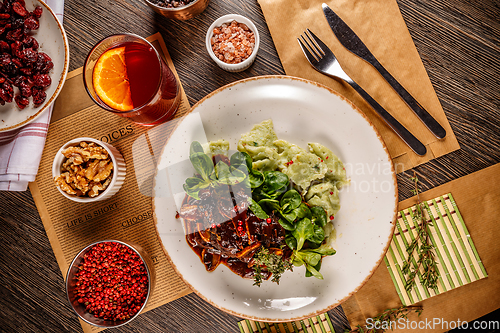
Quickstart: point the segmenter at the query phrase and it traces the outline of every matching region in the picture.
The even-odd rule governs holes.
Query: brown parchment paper
[[[192,292],[177,275],[167,259],[159,242],[153,218],[151,197],[141,193],[137,184],[133,159],[137,154],[132,152],[135,140],[146,133],[150,128],[137,125],[126,118],[120,117],[104,110],[93,103],[84,88],[81,68],[68,74],[65,85],[56,101],[37,177],[29,186],[64,279],[73,257],[85,246],[99,240],[114,239],[133,242],[142,246],[152,258],[156,274],[156,285],[144,311],[150,310]],[[52,164],[55,154],[64,143],[77,137],[91,137],[111,144],[121,152],[126,162],[127,172],[125,182],[117,194],[104,201],[86,204],[76,203],[65,198],[59,193],[52,180]],[[163,56],[171,70],[178,77],[161,35],[157,33],[148,39]],[[182,97],[181,104],[175,118],[179,118],[189,112],[190,106],[183,89],[181,89]],[[95,332],[103,330],[80,321],[84,332]],[[166,137],[173,126],[167,126],[164,131]]]
[[[401,172],[440,156],[459,149],[459,145],[433,88],[395,0],[258,0],[261,7],[286,74],[312,80],[327,85],[349,99],[367,115],[381,134],[396,165],[396,171]],[[429,150],[425,156],[418,156],[395,134],[375,112],[349,85],[339,80],[333,79],[314,70],[307,61],[299,46],[297,39],[306,28],[310,29],[334,52],[345,72],[418,138]],[[425,126],[376,70],[369,64],[350,52],[341,45],[331,30],[323,14],[321,4],[326,2],[356,33],[379,61],[446,130],[447,136],[441,140],[437,139]],[[332,123],[332,127],[340,125]]]
[[[500,233],[498,226],[498,217],[500,213],[500,163],[490,167],[466,176],[420,194],[421,201],[428,200],[444,194],[451,192],[488,274],[487,277],[427,299],[415,304],[424,307],[421,316],[414,314],[408,317],[410,321],[422,322],[421,327],[417,332],[442,332],[453,328],[445,326],[444,322],[471,321],[500,308],[500,248],[497,243]],[[352,327],[359,325],[365,325],[367,318],[375,316],[386,309],[395,308],[402,306],[387,268],[382,264],[377,269],[374,274],[368,281],[357,293],[342,304],[343,308]],[[405,209],[416,204],[416,197],[400,202],[399,210]],[[396,326],[395,332],[407,332],[411,330]],[[424,326],[426,322],[441,322],[435,326],[428,325]]]

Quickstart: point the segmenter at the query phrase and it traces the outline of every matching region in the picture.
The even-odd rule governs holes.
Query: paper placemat
[[[272,323],[260,322],[249,320],[244,320],[237,323],[241,333],[297,333],[301,332],[314,333],[336,333],[329,317],[328,312],[320,315],[303,320],[284,323]]]
[[[263,12],[279,56],[286,74],[312,80],[323,84],[337,91],[351,101],[366,114],[381,134],[388,147],[398,173],[458,149],[459,145],[444,112],[431,83],[395,0],[339,0],[335,1],[317,0],[258,0]],[[332,49],[346,73],[417,137],[427,148],[427,154],[421,157],[415,154],[385,123],[373,110],[348,84],[328,77],[314,70],[307,61],[299,46],[297,39],[307,27],[312,31]],[[323,2],[327,3],[356,33],[380,62],[446,130],[447,136],[442,140],[437,139],[414,114],[377,71],[373,67],[344,48],[333,34],[323,14],[321,6]]]
[[[420,316],[414,315],[411,320],[429,322],[437,321],[442,324],[424,328],[418,332],[442,332],[450,329],[445,326],[444,322],[471,321],[481,317],[499,308],[500,304],[500,256],[498,220],[500,213],[500,164],[495,165],[440,186],[420,194],[422,202],[438,198],[444,193],[452,193],[445,202],[454,221],[456,221],[451,209],[455,204],[460,210],[456,209],[457,216],[466,222],[465,235],[460,236],[466,247],[467,232],[474,241],[474,248],[471,244],[472,252],[480,257],[480,262],[487,270],[488,276],[484,278],[479,277],[486,274],[480,266],[474,266],[479,278],[474,282],[475,272],[467,270],[472,283],[462,287],[452,289],[416,303],[424,308]],[[403,304],[385,264],[381,264],[370,279],[357,293],[341,305],[352,327],[359,325],[365,325],[368,318],[372,318],[387,309],[401,307]],[[462,243],[456,238],[453,244],[445,242],[450,254],[462,251]],[[400,202],[399,211],[404,210],[416,204],[416,197]],[[457,261],[455,266],[463,283],[467,282],[461,264]],[[440,214],[429,206],[434,217],[438,219],[437,224],[441,228]],[[436,200],[441,214],[447,211]],[[450,276],[455,286],[459,285],[458,278]],[[447,286],[451,284],[446,276],[443,282]],[[462,261],[466,267],[469,261],[466,256]],[[393,332],[405,332],[405,329],[397,328]],[[447,228],[452,236],[455,232],[453,228]],[[448,255],[442,247],[443,259]],[[455,274],[451,268],[449,274]]]
[[[407,246],[417,237],[418,220],[416,220],[417,208],[413,206],[399,212],[393,239],[384,260],[396,288],[402,304],[408,306],[428,298],[481,279],[487,277],[487,273],[461,215],[451,193],[424,202],[424,211],[425,217],[430,224],[428,230],[433,247],[434,255],[436,259],[436,269],[438,273],[438,282],[436,290],[426,288],[421,284],[422,275],[418,273],[415,279],[415,285],[409,293],[405,288],[405,278],[402,272],[402,268],[408,258]],[[415,252],[411,260],[415,266],[419,256]],[[423,273],[423,266],[419,271]]]
[[[107,239],[116,239],[133,242],[142,246],[152,258],[156,272],[156,285],[144,311],[150,310],[192,292],[174,271],[167,259],[158,240],[153,220],[151,197],[141,194],[136,179],[136,169],[133,162],[133,144],[135,140],[146,133],[150,128],[137,125],[126,118],[115,115],[102,109],[93,103],[84,88],[81,68],[69,73],[64,87],[56,101],[37,177],[34,183],[30,183],[30,189],[58,263],[64,278],[73,258],[82,248],[96,241]],[[125,182],[119,192],[109,199],[101,202],[82,204],[68,200],[59,193],[52,179],[52,164],[55,154],[64,143],[77,137],[91,137],[111,144],[121,152],[126,162],[127,170]],[[163,56],[179,81],[161,34],[157,33],[148,39]],[[174,119],[178,118],[189,112],[190,106],[183,89],[181,89],[182,96],[181,105]],[[81,322],[84,332],[96,332],[103,329]],[[163,124],[166,137],[172,128],[170,123]]]

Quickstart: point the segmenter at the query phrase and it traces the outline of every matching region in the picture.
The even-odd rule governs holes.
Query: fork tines
[[[325,56],[325,53],[320,45],[323,44],[318,37],[313,34],[309,29],[306,29],[301,36],[297,39],[302,50],[310,62],[318,61]],[[307,38],[307,41],[304,36],[304,34]]]

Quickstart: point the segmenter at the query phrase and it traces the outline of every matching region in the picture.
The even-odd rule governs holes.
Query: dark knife
[[[337,38],[343,46],[353,53],[369,63],[378,71],[406,103],[422,121],[435,136],[441,139],[446,136],[446,131],[411,95],[377,60],[361,40],[354,32],[327,4],[323,3],[322,7],[326,18],[332,30]]]

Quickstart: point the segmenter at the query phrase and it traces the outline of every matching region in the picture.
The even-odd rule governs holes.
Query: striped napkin
[[[329,317],[328,313],[324,313],[317,316],[298,321],[282,323],[270,323],[244,320],[237,323],[241,333],[335,333],[333,325]]]
[[[428,298],[475,281],[487,277],[487,273],[451,193],[449,193],[425,202],[424,207],[425,216],[431,223],[429,230],[437,265],[437,270],[439,274],[437,288],[433,290],[429,290],[421,285],[421,273],[417,274],[415,287],[409,293],[405,289],[405,280],[402,272],[402,268],[407,257],[406,247],[416,237],[415,224],[415,218],[416,206],[404,210],[399,213],[395,232],[388,251],[384,259],[402,304],[406,306],[419,302]],[[413,262],[417,261],[417,255],[414,253]]]
[[[25,126],[19,129],[0,134],[0,190],[15,191],[26,191],[28,183],[34,181],[37,173],[48,129],[53,107],[51,104],[36,121]],[[62,24],[63,20],[64,4],[64,0],[41,0],[46,2],[54,12]]]

